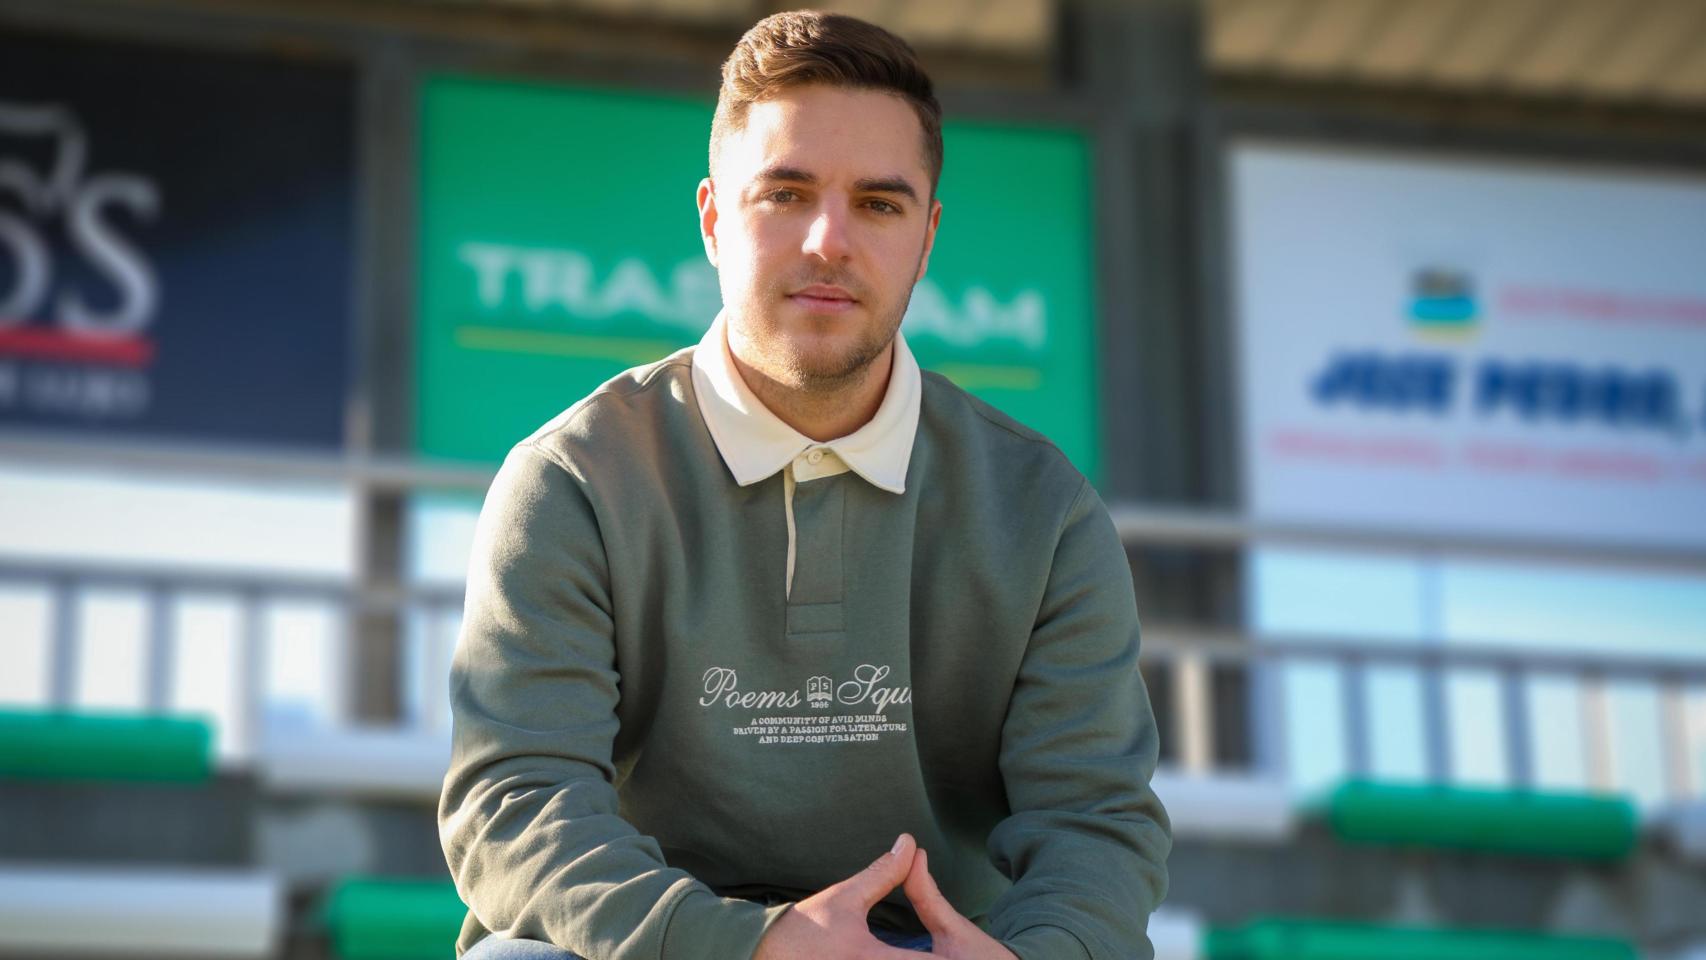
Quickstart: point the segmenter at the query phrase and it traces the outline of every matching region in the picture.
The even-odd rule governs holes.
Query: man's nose
[[[847,256],[850,248],[847,216],[845,212],[827,207],[819,210],[812,221],[803,246],[804,251],[828,261],[837,261]]]

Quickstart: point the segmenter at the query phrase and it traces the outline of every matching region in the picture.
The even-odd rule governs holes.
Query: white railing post
[[[1179,724],[1180,759],[1183,770],[1195,775],[1207,774],[1213,766],[1213,719],[1207,665],[1201,655],[1187,653],[1178,657],[1174,662],[1175,720]]]
[[[1594,790],[1607,791],[1613,789],[1614,775],[1611,752],[1608,707],[1603,673],[1589,672],[1582,675],[1579,701],[1581,730],[1583,741],[1588,785]]]

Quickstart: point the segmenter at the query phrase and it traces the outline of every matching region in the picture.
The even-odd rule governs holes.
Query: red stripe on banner
[[[6,329],[6,321],[0,319],[0,358],[16,357],[68,361],[137,368],[145,366],[153,360],[156,347],[151,340],[134,337],[111,338],[69,334],[57,331],[24,328]]]
[[[1295,459],[1354,461],[1371,464],[1438,470],[1444,467],[1447,459],[1444,447],[1436,441],[1401,435],[1355,435],[1295,428],[1275,428],[1267,435],[1267,447],[1274,455]]]

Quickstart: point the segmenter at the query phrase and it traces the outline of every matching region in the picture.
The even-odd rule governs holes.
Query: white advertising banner
[[[1251,143],[1238,144],[1231,157],[1245,502],[1254,518],[1439,532],[1467,532],[1686,547],[1706,546],[1706,179],[1489,161],[1421,159],[1393,154]]]

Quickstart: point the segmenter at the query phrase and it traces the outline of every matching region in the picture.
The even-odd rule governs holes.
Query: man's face
[[[742,360],[778,382],[800,389],[823,389],[849,382],[886,351],[903,318],[913,286],[924,274],[940,213],[940,203],[933,200],[920,120],[903,97],[883,92],[812,85],[790,89],[750,106],[744,128],[726,136],[711,177],[701,183],[698,198],[706,252],[719,272],[731,350]]]

